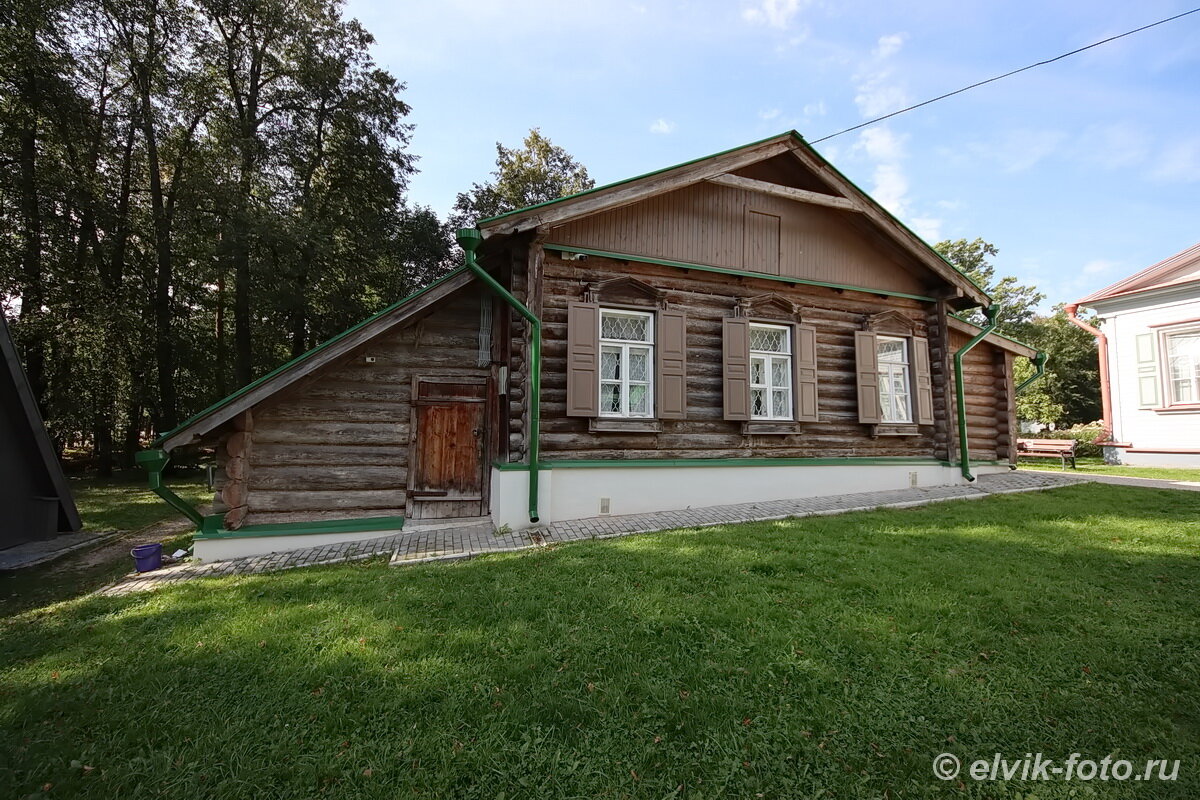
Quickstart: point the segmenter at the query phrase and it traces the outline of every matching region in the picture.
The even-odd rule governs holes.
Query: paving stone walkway
[[[536,548],[558,543],[605,538],[657,531],[835,514],[882,508],[902,508],[960,499],[978,499],[994,494],[1040,490],[1089,481],[1094,476],[1020,471],[982,476],[971,486],[928,487],[698,508],[688,510],[593,518],[560,522],[527,531],[499,533],[484,521],[412,530],[377,538],[204,564],[185,562],[148,573],[131,575],[97,592],[103,595],[123,595],[196,578],[254,574],[391,555],[390,564],[396,566]]]

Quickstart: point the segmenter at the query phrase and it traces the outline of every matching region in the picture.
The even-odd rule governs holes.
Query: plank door
[[[427,519],[482,516],[488,513],[487,501],[486,418],[488,387],[486,378],[416,378],[414,388],[413,418],[414,432],[408,491],[407,515],[412,519]]]

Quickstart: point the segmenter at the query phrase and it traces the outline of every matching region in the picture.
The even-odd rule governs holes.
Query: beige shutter
[[[723,378],[724,420],[747,421],[751,419],[750,404],[750,383],[749,322],[744,318],[725,318],[723,322]]]
[[[1138,390],[1138,402],[1139,408],[1154,408],[1159,406],[1159,387],[1158,362],[1156,352],[1154,332],[1135,335]]]
[[[664,310],[659,312],[655,343],[657,359],[657,385],[653,388],[657,399],[657,416],[662,419],[682,419],[686,418],[687,402],[686,369],[686,316],[682,311]]]
[[[794,357],[795,381],[794,393],[795,397],[795,420],[802,422],[818,422],[818,402],[816,340],[816,331],[814,327],[800,324],[795,328],[795,353]]]
[[[929,343],[926,337],[912,337],[912,342],[916,408],[916,422],[921,425],[934,425],[932,381],[930,365]]]
[[[599,415],[599,308],[596,303],[569,303],[567,333],[567,416],[595,417]]]
[[[879,376],[877,358],[877,337],[873,332],[859,331],[855,333],[856,367],[858,395],[859,423],[876,424],[881,421],[879,386]]]

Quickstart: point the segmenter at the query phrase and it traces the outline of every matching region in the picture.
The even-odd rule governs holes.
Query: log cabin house
[[[434,284],[226,398],[160,438],[142,458],[156,490],[197,523],[196,556],[222,558],[369,537],[446,518],[483,517],[515,529],[567,519],[963,482],[1015,464],[1014,358],[1035,356],[1034,350],[958,319],[954,312],[991,304],[984,292],[823,159],[793,131],[752,144],[486,220],[458,235],[466,263]],[[213,446],[220,467],[213,513],[205,518],[161,487],[161,470],[176,447]]]

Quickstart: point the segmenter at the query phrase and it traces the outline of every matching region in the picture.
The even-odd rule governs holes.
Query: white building
[[[1137,465],[1172,466],[1200,466],[1200,243],[1132,276],[1079,300],[1077,306],[1091,309],[1101,317],[1102,343],[1107,339],[1108,375],[1101,378],[1109,395],[1112,446],[1105,449],[1109,461]]]

